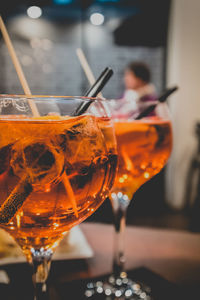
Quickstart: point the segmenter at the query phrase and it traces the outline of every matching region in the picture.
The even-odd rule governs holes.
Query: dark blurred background
[[[77,47],[81,47],[85,53],[95,75],[99,74],[105,66],[110,65],[116,74],[104,90],[105,97],[112,98],[120,97],[124,88],[122,80],[124,67],[132,60],[141,60],[146,62],[152,70],[152,80],[160,92],[165,84],[166,45],[169,4],[168,0],[161,1],[157,0],[128,0],[119,1],[91,0],[43,0],[38,1],[20,0],[13,1],[9,0],[4,2],[3,16],[7,22],[8,29],[12,38],[21,61],[31,89],[33,93],[41,94],[76,95],[82,94],[88,89],[88,83],[77,59],[75,51]],[[0,76],[0,91],[8,93],[14,91],[19,94],[21,89],[3,41],[1,41],[0,63],[4,70]],[[30,7],[34,5],[40,8],[42,14],[40,18],[34,19],[27,15],[28,7],[30,16],[31,12]],[[101,18],[105,18],[101,26],[94,26]],[[34,8],[32,12],[34,17]]]
[[[156,87],[158,94],[164,90],[170,80],[167,80],[167,73],[169,42],[169,27],[170,13],[172,9],[172,1],[168,0],[56,0],[40,0],[36,1],[26,0],[8,0],[0,2],[1,15],[4,19],[33,94],[72,95],[81,95],[88,89],[89,85],[78,60],[75,52],[78,47],[82,48],[96,77],[107,66],[113,67],[114,75],[103,91],[104,96],[108,98],[119,98],[123,91],[123,70],[130,61],[144,61],[149,65],[152,75],[152,81]],[[130,205],[127,221],[130,224],[187,229],[191,229],[191,205],[183,201],[179,206],[173,205],[174,198],[170,195],[170,201],[165,197],[170,185],[166,180],[166,171],[165,169],[139,189]],[[2,37],[0,37],[0,93],[23,93]],[[107,200],[98,211],[88,220],[112,223],[112,214],[110,204]],[[193,186],[193,190],[196,198],[197,186]],[[190,134],[193,135],[194,123],[192,123]],[[198,230],[198,222],[191,230]],[[175,173],[173,167],[169,174]],[[191,158],[188,162],[188,169],[190,164]],[[193,141],[193,149],[196,141]]]

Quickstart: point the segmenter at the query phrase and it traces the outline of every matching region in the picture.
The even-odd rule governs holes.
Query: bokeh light
[[[105,19],[103,14],[99,13],[93,13],[92,15],[91,13],[90,20],[93,25],[94,25],[98,26],[103,24],[104,23],[104,19]]]
[[[32,6],[28,8],[27,11],[27,15],[31,18],[36,19],[40,17],[41,17],[42,13],[42,9],[40,7],[36,6]]]

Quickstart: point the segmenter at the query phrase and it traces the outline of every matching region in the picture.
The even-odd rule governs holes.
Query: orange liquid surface
[[[15,238],[24,251],[28,256],[32,247],[36,249],[54,247],[57,243],[70,228],[82,221],[94,212],[106,198],[114,180],[116,160],[115,142],[112,135],[113,130],[108,119],[88,116],[71,118],[53,117],[42,117],[30,120],[23,119],[13,120],[0,119],[0,202],[1,208],[16,187],[23,188],[24,182],[28,182],[32,189],[29,195],[24,200],[22,205],[8,222],[0,225]]]
[[[172,131],[170,121],[163,121],[158,118],[153,117],[145,120],[137,121],[123,121],[115,122],[115,130],[117,139],[118,157],[118,170],[114,185],[112,192],[116,193],[121,192],[127,195],[130,200],[137,189],[161,170],[168,160],[172,146]]]

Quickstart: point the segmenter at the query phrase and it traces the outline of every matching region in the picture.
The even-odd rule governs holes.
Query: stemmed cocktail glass
[[[39,298],[45,288],[45,282],[47,278],[53,252],[66,233],[74,226],[80,223],[95,211],[108,195],[109,191],[113,184],[116,166],[116,143],[112,125],[103,105],[104,101],[96,98],[78,97],[32,96],[0,95],[0,158],[1,162],[0,171],[0,227],[6,230],[17,242],[21,247],[28,260],[34,267],[33,279],[36,289],[35,300]],[[90,106],[82,116],[73,116],[77,108],[90,102]],[[30,103],[37,107],[38,116],[33,116],[30,107]],[[98,111],[95,107],[101,107]]]
[[[169,158],[172,146],[172,129],[168,109],[166,103],[155,102],[155,108],[146,116],[138,120],[135,119],[140,113],[142,108],[138,106],[136,111],[126,115],[121,115],[120,110],[116,110],[117,102],[111,101],[111,108],[117,141],[118,157],[119,159],[117,175],[115,179],[115,182],[110,194],[110,198],[115,218],[115,235],[113,261],[113,270],[112,275],[108,278],[106,282],[89,283],[86,292],[88,298],[99,293],[104,295],[108,299],[151,299],[149,293],[151,289],[135,282],[128,277],[124,267],[125,262],[124,247],[124,232],[126,220],[126,212],[130,202],[135,193],[143,184],[149,180],[163,168]]]

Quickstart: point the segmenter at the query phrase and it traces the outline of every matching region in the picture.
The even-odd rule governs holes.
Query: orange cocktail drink
[[[115,143],[113,143],[112,134],[113,130],[108,118],[89,115],[75,117],[49,116],[34,118],[23,116],[16,117],[12,116],[0,116],[0,226],[12,235],[22,248],[26,255],[30,258],[31,249],[45,249],[53,248],[68,230],[73,226],[79,223],[92,214],[108,195],[109,190],[112,186],[115,173],[116,159]]]
[[[133,195],[141,185],[142,185],[161,170],[168,160],[172,146],[172,134],[171,123],[167,120],[163,120],[158,117],[150,117],[140,120],[122,120],[115,121],[115,130],[117,139],[118,155],[119,162],[118,165],[118,170],[114,185],[112,192],[116,193],[120,191],[131,199]]]

